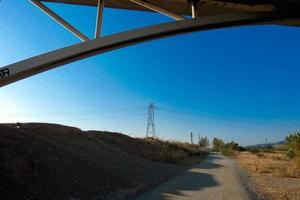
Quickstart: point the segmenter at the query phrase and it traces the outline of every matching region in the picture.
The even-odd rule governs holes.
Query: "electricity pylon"
[[[148,107],[148,120],[146,133],[146,137],[151,137],[156,138],[155,126],[154,121],[154,103],[150,103]]]

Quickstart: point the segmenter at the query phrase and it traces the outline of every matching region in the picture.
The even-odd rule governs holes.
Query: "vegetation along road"
[[[196,165],[192,168],[182,173],[176,177],[167,181],[153,189],[136,198],[136,200],[145,199],[181,199],[210,200],[222,199],[226,200],[241,199],[252,199],[250,193],[245,189],[243,179],[234,160],[221,155],[211,153],[206,160]]]

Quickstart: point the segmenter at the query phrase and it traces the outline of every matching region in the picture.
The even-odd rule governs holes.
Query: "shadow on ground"
[[[167,199],[167,197],[174,196],[187,196],[182,192],[185,191],[198,191],[204,188],[216,186],[218,185],[218,182],[214,179],[212,175],[210,175],[202,173],[192,172],[188,172],[187,176],[189,177],[192,176],[193,180],[194,181],[187,184],[183,184],[176,187],[175,191],[165,192],[160,193],[160,196],[156,199]]]
[[[210,174],[203,173],[203,169],[212,169],[224,166],[213,162],[216,159],[222,159],[216,154],[210,154],[204,162],[199,164],[188,170],[178,176],[173,178],[158,186],[152,190],[147,192],[136,198],[136,200],[143,199],[155,199],[159,200],[168,199],[173,196],[182,196],[182,197],[186,196],[183,192],[196,191],[201,190],[205,188],[218,186],[219,184],[214,177]]]
[[[219,155],[215,153],[211,153],[207,158],[205,161],[205,162],[202,163],[198,166],[195,168],[201,169],[212,169],[222,167],[223,165],[218,164],[213,161],[216,160],[222,159]],[[194,168],[196,167],[192,167]]]

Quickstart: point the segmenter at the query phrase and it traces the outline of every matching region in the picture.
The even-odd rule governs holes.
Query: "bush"
[[[300,156],[300,133],[298,132],[290,134],[285,138],[285,143],[288,148],[288,154],[291,156]]]
[[[286,155],[290,158],[294,158],[296,155],[293,151],[289,150],[286,152]]]
[[[234,150],[229,148],[224,148],[221,153],[226,156],[232,156],[236,155],[237,151]]]
[[[217,152],[221,152],[223,151],[225,147],[225,142],[224,144],[223,140],[216,138],[214,138],[212,143],[213,145],[213,150]]]
[[[257,154],[261,152],[261,150],[256,148],[251,148],[248,150],[252,153]]]
[[[239,146],[239,144],[234,142],[232,142],[224,143],[223,140],[216,138],[214,138],[212,143],[213,145],[213,150],[217,152],[221,152],[224,155],[228,156],[232,156],[241,151],[245,151],[246,149],[243,147]]]
[[[173,141],[167,141],[151,138],[145,138],[144,141],[151,145],[152,149],[149,149],[149,154],[145,155],[155,161],[159,161],[169,163],[174,163],[181,162],[185,160],[190,158],[195,155],[199,156],[204,157],[208,154],[202,150],[200,150],[198,145],[193,145],[188,143]]]
[[[248,150],[244,147],[240,146],[239,146],[238,150],[239,152],[246,151]]]
[[[207,136],[201,138],[200,139],[198,143],[198,144],[201,149],[208,149],[209,147],[209,141],[207,137]]]
[[[265,148],[264,147],[263,152],[269,153],[273,153],[275,151],[271,148]]]

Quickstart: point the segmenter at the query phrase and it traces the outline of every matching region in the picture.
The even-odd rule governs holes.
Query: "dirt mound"
[[[82,131],[76,128],[52,124],[30,123],[22,124],[19,129],[13,124],[0,124],[0,199],[107,199],[111,198],[116,199],[121,199],[125,198],[160,182],[177,173],[183,167],[160,162],[155,162],[152,160],[159,160],[156,155],[160,148],[154,150],[157,146],[142,139],[135,139],[122,134],[96,131]],[[189,154],[186,150],[181,150],[185,156]]]

